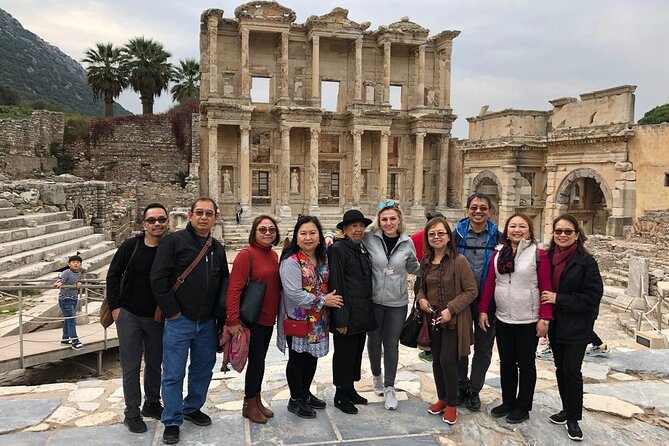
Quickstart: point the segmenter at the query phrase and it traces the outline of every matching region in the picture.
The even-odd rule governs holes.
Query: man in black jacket
[[[185,229],[173,233],[164,238],[159,247],[151,272],[151,284],[153,292],[165,318],[163,341],[163,377],[162,382],[164,409],[161,420],[165,427],[163,438],[165,445],[179,442],[179,428],[184,418],[200,426],[211,425],[211,418],[202,412],[216,359],[216,350],[218,341],[216,323],[212,313],[222,278],[228,277],[229,273],[225,251],[222,244],[210,236],[219,212],[216,204],[211,198],[198,198],[192,205],[188,215],[190,220]],[[186,363],[190,353],[190,365],[188,371],[188,394],[184,399],[182,392]],[[185,272],[198,256],[200,252],[204,254],[185,278]]]
[[[152,292],[149,275],[156,253],[159,241],[167,231],[169,223],[166,208],[160,203],[151,203],[143,210],[142,233],[123,242],[115,254],[109,268],[106,281],[107,287],[107,297],[112,316],[116,323],[119,340],[120,358],[123,375],[123,390],[126,407],[124,413],[124,423],[132,433],[147,432],[147,427],[141,415],[160,420],[163,409],[160,402],[160,392],[163,322],[154,320],[156,301]],[[145,402],[140,414],[141,393],[140,384],[140,371],[142,354],[144,354],[144,386]]]

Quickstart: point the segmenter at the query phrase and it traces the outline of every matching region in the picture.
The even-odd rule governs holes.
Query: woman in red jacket
[[[249,237],[249,246],[238,253],[234,261],[226,297],[227,309],[227,327],[234,337],[240,329],[239,310],[240,297],[248,279],[265,283],[266,287],[262,309],[258,321],[249,325],[250,335],[248,359],[245,381],[245,394],[243,406],[243,416],[253,422],[263,424],[270,418],[274,416],[273,412],[262,404],[260,393],[265,369],[265,361],[278,311],[281,286],[279,271],[278,255],[272,248],[279,243],[280,237],[278,226],[274,218],[268,215],[260,215],[254,219]]]
[[[531,221],[528,216],[522,213],[516,213],[507,220],[503,234],[505,239],[503,246],[491,259],[489,270],[478,307],[479,315],[479,327],[485,332],[489,326],[487,310],[494,297],[497,322],[496,334],[500,363],[500,374],[502,394],[502,404],[492,409],[491,414],[494,418],[505,416],[508,423],[519,423],[529,419],[529,411],[531,410],[536,379],[535,355],[539,337],[545,336],[552,316],[552,304],[542,303],[539,294],[544,291],[552,291],[550,262],[545,251],[538,248],[535,240]]]

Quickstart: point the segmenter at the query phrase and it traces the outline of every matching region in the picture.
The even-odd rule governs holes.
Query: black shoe
[[[192,412],[183,414],[183,418],[190,421],[199,426],[207,426],[212,424],[212,421],[210,417],[202,412],[199,409]]]
[[[577,421],[573,420],[566,420],[566,428],[570,439],[576,441],[583,441],[583,434],[579,426]]]
[[[552,423],[560,425],[566,424],[567,420],[567,415],[566,411],[563,410],[558,413],[550,416],[549,419]]]
[[[352,403],[356,405],[366,405],[368,404],[368,400],[360,395],[355,389],[349,389],[347,392],[349,398]]]
[[[314,409],[324,409],[327,405],[325,401],[314,396],[311,392],[307,391],[307,392],[304,396],[306,404],[310,407]]]
[[[507,422],[513,424],[517,424],[529,419],[529,412],[525,410],[519,409],[514,409],[507,415],[506,420]]]
[[[467,409],[474,412],[480,411],[481,403],[478,392],[470,389],[466,395],[465,402]]]
[[[156,420],[160,420],[162,415],[163,409],[162,405],[158,402],[154,403],[147,403],[145,402],[142,408],[141,413],[143,416],[156,419]]]
[[[129,431],[133,433],[142,433],[147,431],[147,426],[141,417],[137,416],[139,417],[134,417],[130,418],[126,417],[123,422],[125,426],[127,426]]]
[[[179,426],[170,425],[165,427],[163,435],[163,444],[175,444],[179,442]]]
[[[307,403],[307,398],[302,398],[295,400],[290,397],[287,408],[289,412],[295,413],[298,417],[310,419],[316,417],[316,413],[314,409]]]
[[[495,407],[491,410],[491,415],[496,418],[504,417],[505,416],[509,414],[513,409],[512,407],[504,403],[500,405]]]
[[[457,393],[456,402],[456,406],[462,406],[464,403],[465,397],[467,392],[465,391],[467,390],[461,389],[459,388]]]
[[[348,414],[357,414],[358,410],[352,402],[344,390],[338,388],[334,400],[334,406],[339,409]]]

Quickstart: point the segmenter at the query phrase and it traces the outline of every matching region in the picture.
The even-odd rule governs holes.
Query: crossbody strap
[[[177,279],[171,288],[174,293],[181,285],[206,253],[209,248],[213,244],[211,234],[200,251],[197,256],[193,261],[186,269]]]

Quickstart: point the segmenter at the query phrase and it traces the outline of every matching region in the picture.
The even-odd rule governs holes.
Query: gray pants
[[[152,317],[145,317],[136,315],[122,308],[116,321],[117,331],[119,339],[120,359],[123,376],[123,390],[126,407],[124,413],[127,418],[132,418],[140,416],[141,393],[140,384],[140,372],[142,355],[144,352],[144,387],[145,399],[147,403],[160,403],[160,397],[163,324],[155,322]]]
[[[367,347],[372,373],[375,376],[380,376],[382,372],[381,365],[381,358],[383,354],[384,366],[384,387],[394,386],[395,378],[398,366],[399,348],[399,340],[407,313],[407,306],[395,307],[391,307],[377,304],[373,304],[374,315],[377,323],[377,329],[368,333]]]
[[[473,318],[474,328],[474,351],[471,368],[471,374],[468,374],[469,358],[467,357],[460,358],[458,362],[459,390],[464,391],[471,391],[480,392],[485,382],[485,376],[490,365],[496,330],[496,318],[492,315],[489,319],[490,327],[485,331],[481,330],[477,322],[479,317]]]

